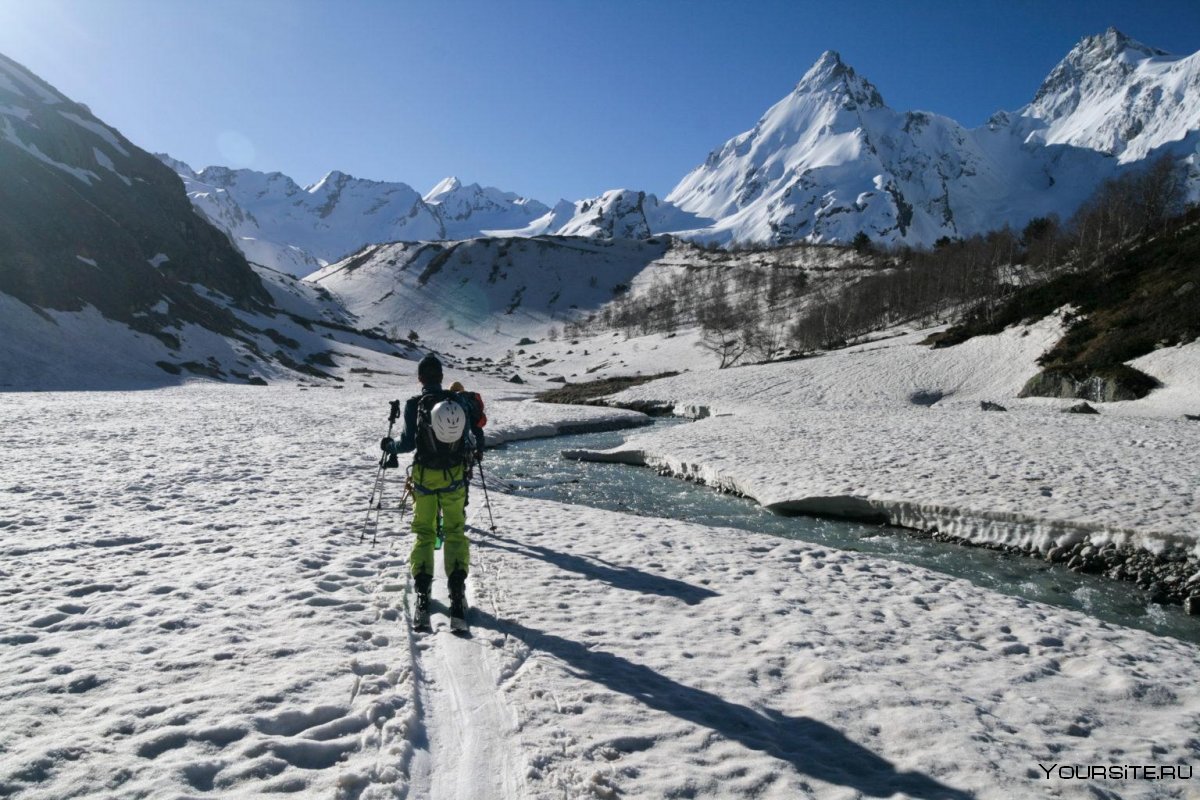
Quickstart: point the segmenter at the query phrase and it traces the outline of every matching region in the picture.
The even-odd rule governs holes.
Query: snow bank
[[[1015,398],[1024,381],[1037,372],[1035,360],[1062,332],[1055,318],[937,351],[919,345],[921,332],[797,362],[683,375],[632,388],[611,397],[612,402],[674,405],[677,413],[710,418],[689,426],[645,434],[604,455],[578,453],[574,456],[644,464],[741,492],[777,510],[882,519],[897,525],[937,530],[979,542],[1000,543],[1043,550],[1087,538],[1159,551],[1178,546],[1200,553],[1197,502],[1200,497],[1200,424],[1144,415],[1180,406],[1196,381],[1197,345],[1147,357],[1146,367],[1162,376],[1170,396],[1105,406],[1101,417],[1060,414],[1069,401]],[[999,401],[1012,409],[1009,413],[980,411],[983,400]]]
[[[1175,545],[1197,550],[1196,507],[1200,426],[1190,423],[1144,419],[1099,420],[1094,417],[1049,412],[1004,414],[974,410],[895,410],[877,413],[817,409],[766,416],[747,412],[640,435],[600,457],[652,466],[746,495],[775,510],[881,520],[911,528],[931,529],[977,541],[1047,549],[1056,544],[1072,544],[1084,538],[1160,551]],[[573,456],[594,458],[584,451]]]
[[[642,413],[598,407],[548,404],[529,401],[514,402],[510,401],[488,402],[485,397],[486,409],[489,421],[485,429],[485,440],[489,447],[507,442],[566,434],[636,427],[648,424],[652,421]]]

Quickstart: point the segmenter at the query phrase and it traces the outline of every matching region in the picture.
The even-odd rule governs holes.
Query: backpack
[[[487,423],[487,419],[484,408],[484,402],[478,392],[468,392],[464,391],[459,394],[459,399],[465,408],[470,426],[474,428],[484,428]]]
[[[416,449],[414,462],[422,467],[445,470],[463,465],[467,454],[465,439],[470,430],[472,417],[469,408],[464,408],[467,418],[463,436],[456,442],[446,443],[439,440],[434,433],[431,416],[433,408],[442,401],[449,400],[462,404],[458,393],[443,391],[419,395],[417,406],[417,422],[415,438]]]

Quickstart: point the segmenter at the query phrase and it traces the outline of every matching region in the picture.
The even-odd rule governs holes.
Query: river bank
[[[641,465],[748,497],[775,511],[884,522],[941,539],[1028,555],[1137,584],[1164,602],[1200,607],[1200,426],[1178,413],[1197,370],[1190,367],[1200,348],[1181,348],[1144,366],[1165,380],[1161,394],[1136,403],[1106,404],[1100,415],[1062,414],[1069,401],[1011,399],[1036,368],[1036,357],[1060,332],[1053,319],[940,351],[918,345],[922,332],[795,362],[681,375],[634,387],[602,399],[610,405],[648,411],[667,410],[699,420],[682,430],[658,430],[635,437],[612,451],[581,456]],[[1001,400],[1008,411],[984,410],[982,403]]]
[[[1087,536],[1072,542],[1065,538],[1043,549],[1040,538],[1028,544],[1012,544],[1007,541],[1019,528],[999,529],[997,540],[988,541],[913,524],[913,516],[904,513],[888,514],[884,503],[863,503],[841,498],[817,498],[809,501],[787,501],[764,506],[775,513],[807,515],[855,522],[882,523],[904,531],[906,535],[928,538],[961,546],[988,549],[1040,560],[1080,573],[1102,575],[1113,580],[1129,582],[1144,590],[1153,602],[1182,606],[1189,615],[1200,615],[1200,560],[1183,548],[1171,548],[1156,552],[1108,541],[1097,545]],[[617,463],[654,469],[658,474],[698,484],[759,502],[752,494],[742,489],[738,481],[721,477],[712,478],[703,470],[675,470],[669,460],[648,456],[644,451],[616,448],[615,451],[563,450],[564,458],[599,463]],[[955,513],[951,508],[941,512],[948,515]],[[961,517],[954,524],[961,525]]]

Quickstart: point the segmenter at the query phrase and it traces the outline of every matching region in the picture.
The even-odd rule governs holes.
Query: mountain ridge
[[[253,268],[224,233],[198,214],[173,170],[18,63],[0,55],[0,158],[6,179],[0,182],[0,371],[0,388],[103,388],[176,384],[192,376],[249,382],[304,377],[341,380],[321,367],[335,367],[334,353],[362,357],[405,354],[383,338],[354,330],[352,316],[318,291],[269,270]]]
[[[1200,54],[1173,56],[1113,29],[1081,39],[1049,73],[1025,107],[995,112],[983,125],[970,129],[948,117],[922,111],[898,111],[888,107],[878,89],[833,50],[824,51],[785,97],[769,108],[754,126],[710,151],[664,198],[635,188],[614,188],[595,197],[549,205],[497,189],[446,177],[422,197],[405,184],[350,179],[335,170],[303,192],[327,191],[326,183],[346,186],[348,194],[379,194],[374,205],[393,209],[393,225],[343,212],[340,192],[300,231],[297,218],[272,219],[261,199],[247,199],[244,192],[218,198],[223,185],[200,187],[212,167],[193,174],[189,193],[200,210],[232,236],[249,258],[300,276],[366,245],[401,240],[458,240],[488,236],[574,235],[641,238],[666,233],[702,242],[811,243],[848,242],[861,231],[877,242],[929,246],[942,237],[964,237],[1052,214],[1067,218],[1102,182],[1163,153],[1172,154],[1188,171],[1193,198],[1200,196]],[[336,234],[322,227],[321,220],[340,227]]]

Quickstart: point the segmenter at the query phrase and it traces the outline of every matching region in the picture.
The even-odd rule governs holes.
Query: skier
[[[467,429],[477,427],[478,418],[468,419],[468,410],[459,394],[442,390],[443,368],[438,358],[430,353],[418,363],[418,377],[423,391],[406,402],[403,415],[404,425],[398,440],[384,437],[380,448],[387,453],[400,454],[415,452],[411,475],[414,503],[412,527],[416,537],[410,556],[410,568],[417,596],[414,626],[428,629],[430,596],[434,574],[434,556],[437,537],[437,521],[440,512],[444,539],[444,564],[451,596],[450,617],[453,631],[467,630],[465,584],[469,569],[469,542],[465,534],[466,465],[471,447],[482,449],[482,439],[467,445]]]

